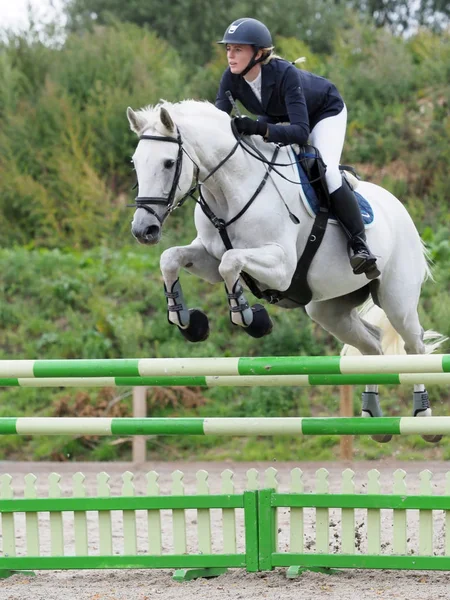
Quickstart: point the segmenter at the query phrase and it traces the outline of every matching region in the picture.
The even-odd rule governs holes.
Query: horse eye
[[[175,161],[171,159],[168,159],[164,161],[164,167],[168,169],[172,168],[174,166],[175,162]]]

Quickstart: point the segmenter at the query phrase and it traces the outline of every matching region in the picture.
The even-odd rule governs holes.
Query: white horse
[[[160,263],[168,306],[168,318],[191,341],[201,341],[208,336],[208,320],[202,311],[188,309],[178,277],[182,268],[211,283],[225,282],[231,321],[256,338],[271,331],[271,322],[265,309],[259,303],[249,308],[241,283],[249,274],[259,289],[283,292],[289,288],[299,259],[309,238],[314,220],[301,201],[301,185],[295,185],[288,180],[299,180],[291,147],[279,148],[275,169],[266,177],[267,165],[254,157],[260,151],[270,162],[277,147],[254,136],[251,154],[238,144],[230,126],[230,117],[207,102],[188,100],[173,104],[164,103],[137,111],[128,108],[127,115],[131,128],[140,138],[133,157],[139,189],[131,231],[140,244],[158,244],[165,219],[189,193],[194,179],[200,187],[201,201],[195,208],[196,237],[190,245],[170,248],[162,253]],[[368,245],[376,256],[381,275],[372,289],[372,294],[388,318],[381,322],[381,328],[372,323],[369,314],[363,319],[356,309],[369,296],[369,284],[364,275],[355,275],[350,267],[345,235],[339,226],[329,225],[308,273],[307,280],[312,296],[305,308],[308,316],[343,343],[354,347],[365,355],[383,354],[382,335],[387,323],[392,325],[396,338],[393,342],[398,348],[400,339],[407,354],[421,354],[434,349],[437,344],[427,348],[417,310],[422,283],[430,274],[423,245],[412,220],[399,200],[379,186],[350,177],[351,182],[370,203],[374,212],[374,225],[367,230]],[[363,416],[381,416],[377,386],[367,386],[363,395]],[[425,386],[417,383],[414,387],[414,416],[430,416],[431,411]],[[228,249],[218,231],[225,222],[229,242]],[[265,177],[266,183],[255,197],[256,191]],[[279,306],[293,307],[293,303],[282,301]],[[388,441],[391,436],[378,436],[379,441]],[[437,435],[427,440],[438,441]]]

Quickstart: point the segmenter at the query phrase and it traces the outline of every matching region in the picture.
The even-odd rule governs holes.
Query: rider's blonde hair
[[[282,57],[274,53],[274,46],[271,47],[265,48],[261,48],[263,54],[267,54],[266,58],[260,63],[264,65],[267,64],[272,60],[275,59],[282,59]],[[306,57],[300,57],[294,61],[293,62],[294,64],[299,63],[305,62],[306,61]]]
[[[269,47],[265,48],[260,48],[261,52],[262,51],[263,55],[266,55],[263,61],[261,61],[261,64],[268,64],[272,59],[277,58],[281,58],[281,57],[275,54],[274,51],[274,46]]]

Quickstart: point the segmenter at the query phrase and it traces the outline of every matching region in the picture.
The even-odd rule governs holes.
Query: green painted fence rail
[[[444,354],[381,356],[328,356],[311,357],[307,356],[285,357],[237,357],[108,359],[48,360],[0,360],[0,379],[17,378],[110,377],[115,378],[160,377],[251,376],[308,375],[327,375],[425,373],[450,373],[450,355]]]
[[[111,496],[109,476],[105,473],[97,474],[95,494],[79,472],[72,477],[71,497],[62,491],[60,475],[53,473],[48,476],[47,498],[37,496],[37,476],[30,474],[25,476],[24,496],[19,498],[13,491],[13,478],[7,474],[0,476],[0,506],[2,541],[0,560],[0,578],[18,571],[47,569],[152,568],[174,569],[177,580],[216,576],[231,568],[243,568],[250,572],[267,571],[277,567],[288,567],[287,576],[294,577],[306,569],[319,571],[334,568],[450,570],[450,473],[446,474],[445,493],[434,494],[431,472],[425,469],[414,483],[414,493],[408,493],[407,474],[401,468],[395,471],[390,481],[383,483],[376,468],[369,471],[362,492],[357,492],[352,469],[347,469],[341,474],[340,493],[330,492],[329,473],[323,468],[317,470],[312,491],[307,491],[303,473],[299,468],[293,469],[287,491],[280,492],[277,471],[272,468],[266,470],[262,483],[256,469],[248,470],[245,491],[236,493],[233,472],[227,470],[222,473],[219,493],[211,493],[207,471],[196,472],[195,493],[187,493],[181,470],[172,474],[171,494],[162,496],[156,471],[147,472],[144,494],[137,494],[133,473],[123,473],[121,495]],[[195,539],[186,532],[196,530]],[[212,511],[220,510],[220,519]],[[363,518],[364,530],[359,522]]]
[[[424,418],[414,417],[378,417],[372,418],[350,417],[320,417],[238,418],[146,418],[58,417],[0,417],[0,435],[130,435],[209,435],[242,436],[305,435],[365,435],[388,434],[396,435],[415,434],[439,434],[444,435],[450,433],[450,417],[437,416]]]

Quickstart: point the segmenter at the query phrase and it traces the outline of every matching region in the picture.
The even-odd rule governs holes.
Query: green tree
[[[351,3],[353,7],[359,11],[370,16],[378,26],[389,26],[395,31],[402,32],[418,25],[427,26],[438,30],[442,30],[448,26],[450,14],[450,3],[446,0],[418,0],[414,2],[410,0],[358,0]]]
[[[127,124],[125,110],[127,105],[138,107],[157,102],[162,98],[176,100],[183,96],[184,82],[182,65],[174,50],[153,34],[130,23],[111,27],[96,27],[92,33],[69,36],[61,49],[43,46],[39,41],[19,36],[13,44],[0,49],[0,82],[5,83],[0,92],[0,245],[8,245],[12,242],[36,246],[53,246],[66,245],[82,247],[99,243],[102,238],[119,236],[128,226],[127,193],[133,182],[129,159],[136,141]]]
[[[161,2],[154,0],[131,0],[125,3],[120,0],[69,0],[67,5],[68,27],[73,31],[82,31],[95,23],[105,24],[114,19],[131,22],[151,29],[173,46],[186,63],[202,66],[210,60],[213,54],[214,43],[221,38],[228,24],[234,20],[243,16],[258,18],[267,24],[274,36],[296,37],[308,43],[314,51],[323,52],[331,50],[335,32],[345,21],[345,9],[329,0],[284,0],[283,10],[279,10],[279,1],[267,0],[263,4],[254,0],[231,0],[227,3],[217,0],[179,0],[169,3],[161,11]]]

